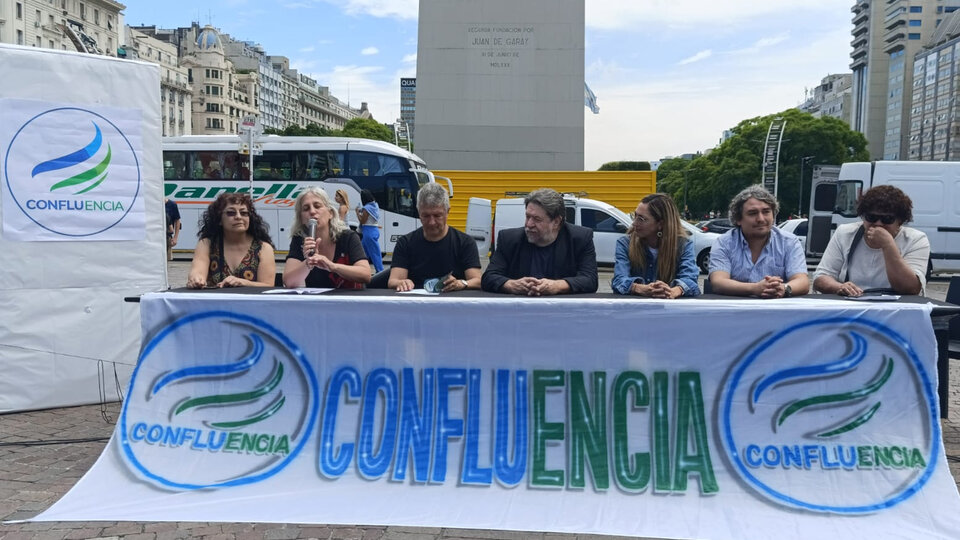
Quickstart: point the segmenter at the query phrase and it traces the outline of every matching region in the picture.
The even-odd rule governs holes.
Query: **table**
[[[520,298],[472,291],[427,297],[384,291],[332,291],[321,295],[263,294],[263,290],[209,290],[145,295],[141,303],[143,347],[113,442],[77,494],[55,509],[59,519],[316,522],[552,531],[681,538],[893,538],[906,527],[926,538],[949,538],[960,526],[960,502],[942,450],[937,391],[937,347],[930,317],[950,316],[957,308],[915,298],[896,303],[868,303],[820,297],[767,300],[715,297],[663,301],[607,295]]]

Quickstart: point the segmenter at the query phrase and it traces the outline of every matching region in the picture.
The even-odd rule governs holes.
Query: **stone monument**
[[[584,0],[420,0],[417,68],[416,151],[432,169],[483,170],[584,170]]]

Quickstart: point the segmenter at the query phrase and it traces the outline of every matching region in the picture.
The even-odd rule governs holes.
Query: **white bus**
[[[336,189],[345,189],[350,199],[349,225],[357,226],[354,210],[360,203],[359,189],[371,190],[380,207],[381,251],[391,253],[398,237],[420,227],[415,202],[419,186],[436,180],[419,156],[386,142],[354,138],[265,136],[261,138],[263,154],[253,158],[253,197],[257,211],[268,225],[278,253],[285,254],[290,242],[289,228],[293,220],[294,201],[305,186],[320,185],[333,199]],[[250,192],[249,156],[238,154],[240,139],[235,136],[201,136],[164,137],[163,144],[164,188],[166,197],[176,202],[180,211],[182,228],[175,253],[192,252],[196,244],[199,218],[210,202],[223,192]]]

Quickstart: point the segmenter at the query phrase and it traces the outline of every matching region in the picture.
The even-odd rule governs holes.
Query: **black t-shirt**
[[[359,260],[369,260],[364,251],[357,233],[347,229],[337,239],[333,262],[340,264],[352,265]],[[305,280],[306,287],[317,288],[353,288],[358,289],[363,288],[363,284],[347,280],[335,273],[326,271],[319,268],[312,268]],[[303,252],[303,236],[294,236],[291,240],[287,259],[305,260]]]
[[[439,278],[449,273],[458,279],[465,279],[465,269],[474,268],[481,268],[478,251],[475,241],[467,235],[451,227],[444,238],[436,242],[431,242],[425,239],[422,227],[399,238],[394,249],[391,266],[408,270],[408,278],[414,282],[415,288],[422,288],[425,280],[433,278]]]
[[[530,276],[536,278],[543,278],[547,276],[553,275],[554,260],[555,254],[556,240],[549,245],[542,247],[536,246],[531,244],[532,252],[530,270]]]

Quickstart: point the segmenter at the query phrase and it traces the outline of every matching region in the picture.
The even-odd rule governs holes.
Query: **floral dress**
[[[208,270],[207,287],[214,287],[231,275],[251,281],[256,281],[260,259],[261,241],[253,238],[249,250],[236,268],[230,269],[223,256],[223,241],[221,237],[215,244],[211,242],[210,265]]]

